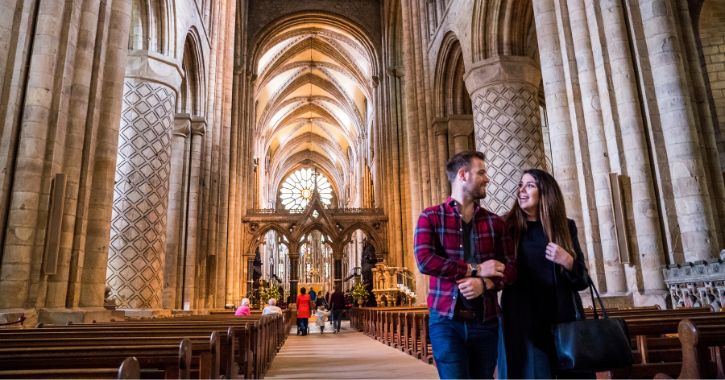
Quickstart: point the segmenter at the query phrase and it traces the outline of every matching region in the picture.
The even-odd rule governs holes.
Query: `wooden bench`
[[[187,340],[182,340],[179,344],[139,345],[113,346],[106,345],[98,346],[65,346],[5,348],[0,348],[0,376],[7,377],[15,377],[24,372],[30,374],[34,372],[38,373],[44,370],[57,374],[66,374],[70,377],[87,375],[95,371],[96,378],[106,372],[98,369],[111,368],[119,368],[129,356],[135,356],[141,368],[152,370],[164,378],[191,378],[192,370],[192,354],[191,343]],[[85,369],[79,373],[78,369]]]
[[[679,374],[678,378],[682,379],[699,378],[725,378],[725,372],[723,369],[723,356],[725,353],[725,321],[716,322],[690,319],[685,319],[679,323],[678,332],[682,353],[682,368]],[[659,374],[657,377],[662,378]]]

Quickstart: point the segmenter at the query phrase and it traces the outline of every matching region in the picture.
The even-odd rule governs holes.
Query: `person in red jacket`
[[[300,290],[300,294],[297,298],[296,303],[297,309],[298,335],[307,335],[308,331],[308,320],[311,314],[312,302],[309,295],[306,292],[306,288],[302,287]]]

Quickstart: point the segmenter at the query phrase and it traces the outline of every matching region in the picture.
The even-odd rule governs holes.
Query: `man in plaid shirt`
[[[479,206],[477,201],[486,196],[486,186],[489,181],[486,172],[484,153],[476,151],[467,151],[456,154],[447,162],[446,170],[451,186],[451,196],[442,204],[425,209],[420,215],[415,232],[414,251],[420,272],[431,276],[427,301],[430,310],[429,321],[429,333],[437,368],[440,378],[492,378],[497,359],[498,337],[498,318],[500,311],[497,299],[497,292],[503,285],[512,283],[515,278],[515,261],[514,244],[501,218]]]

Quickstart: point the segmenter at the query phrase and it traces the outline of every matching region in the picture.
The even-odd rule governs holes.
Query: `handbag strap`
[[[593,313],[593,319],[599,319],[599,315],[597,312],[597,308],[596,303],[599,303],[602,315],[602,318],[609,318],[605,308],[603,302],[597,289],[587,271],[585,271],[584,275],[586,278],[590,292],[592,301]],[[571,289],[572,304],[574,305],[575,313],[575,319],[578,320],[584,319],[584,317],[576,306],[577,305],[576,300],[575,294],[576,290]],[[556,270],[558,264],[552,262],[553,274],[553,278],[555,286],[554,293],[556,298],[556,288],[558,283]],[[594,299],[596,294],[596,300]]]
[[[594,319],[599,319],[596,310],[596,305],[594,301],[594,294],[596,295],[596,299],[599,303],[601,310],[603,318],[609,318],[599,293],[590,276],[586,272],[586,276],[590,289],[590,293],[592,293],[592,302],[594,313]]]

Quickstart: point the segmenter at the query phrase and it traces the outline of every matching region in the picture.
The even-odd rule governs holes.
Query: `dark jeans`
[[[308,318],[297,318],[299,329],[302,333],[302,335],[307,335],[308,331]]]
[[[441,379],[447,379],[492,378],[496,366],[498,351],[498,338],[499,332],[498,319],[494,319],[484,323],[479,321],[457,321],[440,315],[434,310],[430,310],[429,321],[429,335],[438,372]]]
[[[342,318],[342,314],[344,310],[338,309],[334,309],[336,310],[332,310],[333,330],[338,332],[340,331]]]

